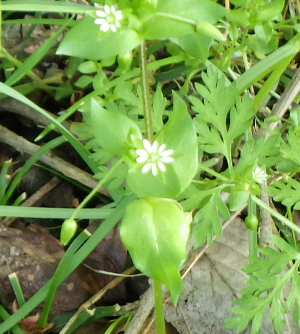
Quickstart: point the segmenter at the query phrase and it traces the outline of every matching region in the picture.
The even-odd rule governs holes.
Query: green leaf
[[[229,164],[231,164],[231,147],[233,140],[245,132],[251,125],[251,120],[256,111],[252,107],[252,101],[248,95],[244,95],[241,99],[237,99],[237,91],[234,83],[230,84],[224,75],[217,68],[210,64],[207,68],[207,74],[202,71],[202,79],[206,86],[195,83],[196,89],[199,94],[205,100],[203,101],[191,95],[190,99],[193,104],[192,109],[196,111],[197,115],[195,119],[196,128],[199,135],[198,139],[204,150],[209,153],[221,153],[225,156]],[[228,130],[228,115],[230,115],[230,125]]]
[[[202,21],[206,21],[212,24],[214,23],[226,13],[226,11],[224,7],[210,0],[200,0],[202,1],[194,0],[177,1],[171,0],[158,0],[156,10],[160,13],[165,13],[182,17],[191,20],[195,22]]]
[[[214,236],[220,237],[222,230],[222,223],[220,218],[219,213],[223,216],[224,219],[229,220],[230,216],[228,209],[220,197],[220,194],[217,190],[210,198],[206,204],[197,212],[194,218],[194,224],[197,224],[193,229],[193,236],[195,240],[194,244],[196,248],[197,247],[201,247],[206,241],[209,245],[212,241]]]
[[[130,135],[134,135],[141,139],[141,133],[137,125],[129,118],[125,115],[118,111],[109,110],[105,109],[101,106],[93,98],[91,101],[91,109],[89,113],[84,113],[84,119],[89,126],[90,126],[99,146],[100,146],[109,152],[121,156],[127,152],[130,148]]]
[[[171,113],[168,121],[163,127],[155,139],[161,145],[166,143],[166,149],[170,149],[174,150],[173,156],[174,161],[165,165],[166,171],[155,176],[150,173],[141,173],[142,166],[135,165],[129,172],[127,178],[127,183],[131,190],[140,197],[147,195],[162,197],[173,198],[181,193],[191,182],[196,172],[198,164],[198,153],[197,136],[193,122],[187,111],[186,103],[176,94],[174,94],[174,107]]]
[[[286,136],[286,142],[283,140],[281,140],[281,151],[284,158],[289,159],[293,161],[297,164],[300,165],[300,132],[298,128],[290,127],[288,134]]]
[[[266,140],[264,136],[259,137],[257,141],[255,141],[252,139],[248,140],[243,146],[241,152],[241,157],[238,164],[235,168],[235,173],[241,175],[245,175],[245,171],[249,168],[252,173],[253,166],[257,165],[259,167],[263,167],[271,166],[267,162],[267,158],[273,157],[277,158],[279,154],[279,150],[278,143],[280,135],[271,135]]]
[[[200,1],[194,0],[177,1],[169,0],[157,0],[156,12],[154,15],[148,16],[142,21],[143,27],[142,32],[144,39],[165,39],[172,38],[195,32],[197,22],[204,21],[213,24],[220,18],[225,15],[226,11],[223,7],[209,0],[204,0]]]
[[[236,313],[236,317],[229,319],[224,328],[236,328],[239,333],[244,329],[252,319],[252,324],[251,333],[254,334],[260,333],[263,315],[270,306],[269,317],[272,322],[277,333],[281,333],[283,325],[285,322],[285,316],[287,309],[295,306],[294,315],[298,314],[300,298],[296,294],[299,290],[300,284],[298,270],[300,262],[300,254],[290,245],[280,237],[273,235],[271,237],[275,245],[280,251],[280,253],[268,247],[258,250],[265,257],[250,256],[250,263],[242,268],[246,272],[250,275],[250,279],[246,281],[247,287],[241,290],[242,297],[235,302],[241,307],[232,308],[231,312]],[[290,280],[293,288],[289,291],[283,291]],[[290,270],[285,270],[287,263],[294,263]],[[284,294],[286,303],[282,297]],[[295,322],[299,323],[298,318]]]
[[[288,207],[295,205],[294,209],[299,211],[300,205],[300,183],[297,181],[291,178],[289,178],[287,182],[283,181],[274,181],[272,185],[267,186],[267,191],[270,195],[274,196],[273,198],[275,202],[280,202],[284,205]]]
[[[109,32],[99,39],[98,40],[99,26],[94,23],[94,19],[90,17],[86,17],[68,32],[60,44],[56,53],[83,58],[91,60],[98,60],[115,56],[133,49],[141,42],[141,38],[136,31],[128,29],[124,29],[115,33]]]
[[[173,38],[172,41],[181,47],[183,50],[202,62],[205,63],[209,54],[209,49],[212,42],[212,38],[205,36],[195,32],[193,32],[188,34],[181,36],[177,38]]]
[[[139,270],[149,277],[157,280],[166,285],[171,294],[172,302],[176,304],[182,289],[182,284],[179,272],[181,266],[186,257],[186,244],[189,236],[190,228],[191,216],[183,212],[179,206],[173,201],[160,198],[150,197],[146,199],[139,199],[133,202],[128,205],[122,222],[120,228],[120,232],[123,243],[128,250],[135,265]]]
[[[236,211],[242,209],[243,207],[247,202],[249,198],[249,192],[247,191],[239,191],[232,187],[230,193],[229,201],[229,205],[230,211]]]

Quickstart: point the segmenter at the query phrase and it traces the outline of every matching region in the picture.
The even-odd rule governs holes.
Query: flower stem
[[[148,77],[146,55],[146,49],[145,42],[143,39],[140,45],[140,64],[141,72],[142,90],[142,94],[144,110],[145,132],[146,137],[151,144],[152,142],[153,133],[152,130],[152,120],[151,109],[149,93],[149,86]]]
[[[157,334],[165,334],[165,324],[163,308],[163,301],[162,288],[162,284],[158,281],[154,279],[153,282],[154,299],[155,303],[155,310],[156,324]]]
[[[75,218],[78,213],[93,197],[103,185],[106,181],[107,182],[116,169],[123,161],[123,159],[120,159],[109,171],[102,179],[98,184],[84,199],[78,206],[70,219],[75,219]]]
[[[252,200],[257,203],[260,207],[264,209],[268,212],[273,216],[279,220],[284,224],[297,233],[300,234],[300,228],[292,222],[283,216],[275,210],[270,207],[260,199],[253,195],[251,195]]]

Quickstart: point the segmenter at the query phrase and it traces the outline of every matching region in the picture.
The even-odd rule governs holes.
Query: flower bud
[[[204,35],[212,38],[218,41],[225,41],[226,39],[225,37],[216,27],[209,23],[205,21],[200,21],[199,23],[198,21],[196,28],[197,32],[198,32]]]
[[[75,234],[77,229],[77,222],[73,219],[68,219],[64,221],[61,228],[60,240],[61,244],[65,246],[68,244]]]

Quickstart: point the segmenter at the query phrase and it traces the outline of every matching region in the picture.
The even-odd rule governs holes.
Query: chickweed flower
[[[96,11],[96,15],[101,18],[97,18],[94,22],[95,24],[99,24],[100,26],[100,30],[104,32],[111,30],[112,32],[116,32],[118,30],[116,29],[120,27],[120,22],[122,19],[122,12],[119,10],[115,10],[117,9],[113,6],[104,5],[104,6],[103,10],[100,10]]]
[[[258,167],[257,166],[253,172],[252,171],[252,176],[255,181],[260,184],[262,184],[265,180],[266,182],[266,180],[268,176],[265,171],[265,170]]]
[[[174,159],[170,156],[175,152],[171,149],[165,150],[166,146],[165,144],[159,145],[157,141],[154,141],[152,145],[148,140],[144,139],[143,142],[144,149],[136,149],[136,154],[140,157],[136,158],[136,163],[145,163],[142,169],[142,173],[146,173],[151,170],[152,174],[156,176],[158,172],[158,169],[163,172],[167,171],[166,170],[165,163],[171,163]]]

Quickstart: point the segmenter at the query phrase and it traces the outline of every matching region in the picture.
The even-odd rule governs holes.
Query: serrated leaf
[[[253,139],[246,141],[241,151],[241,157],[238,164],[235,168],[235,174],[243,175],[246,169],[253,166],[258,165],[259,167],[270,166],[266,163],[266,159],[261,157],[277,157],[279,154],[279,147],[277,146],[280,136],[281,135],[271,135],[266,140],[264,136],[259,137],[255,143]]]
[[[274,181],[272,185],[267,186],[267,191],[270,195],[274,196],[273,199],[278,202],[282,202],[283,205],[290,207],[294,205],[300,205],[300,183],[297,181],[291,178],[289,178],[287,182],[283,181]]]
[[[130,254],[135,266],[146,275],[161,282],[166,285],[171,294],[172,302],[176,304],[182,288],[181,278],[179,273],[180,267],[187,256],[186,251],[186,244],[189,236],[191,219],[190,215],[185,214],[175,202],[160,198],[150,197],[146,199],[139,199],[131,203],[127,206],[125,214],[120,227],[120,233],[123,242]]]
[[[298,129],[299,128],[295,128],[291,127],[287,135],[286,136],[286,142],[282,140],[281,141],[281,151],[283,155],[284,158],[289,159],[293,161],[297,164],[300,165],[300,133]]]
[[[229,220],[230,216],[228,209],[225,204],[220,197],[220,192],[215,192],[210,198],[206,204],[197,212],[194,218],[194,224],[197,224],[193,228],[192,233],[195,241],[194,242],[195,247],[201,247],[206,241],[209,245],[211,243],[214,236],[220,237],[222,230],[222,225],[220,217],[218,212],[222,213],[224,219]]]
[[[231,147],[233,140],[245,132],[251,125],[251,120],[255,114],[255,110],[252,107],[252,101],[248,95],[243,96],[241,99],[237,99],[237,91],[235,83],[230,84],[227,78],[216,68],[210,63],[207,68],[207,74],[202,72],[202,79],[205,85],[195,84],[196,89],[200,96],[204,99],[203,102],[195,97],[191,96],[190,99],[193,104],[192,109],[198,114],[195,118],[195,122],[198,134],[198,139],[202,146],[203,150],[209,153],[221,153],[225,156],[229,164],[231,164]],[[228,126],[228,116],[230,116],[229,129]]]

